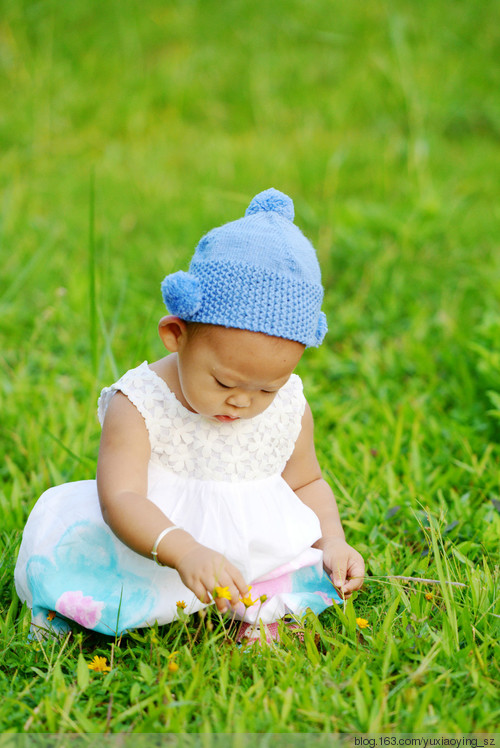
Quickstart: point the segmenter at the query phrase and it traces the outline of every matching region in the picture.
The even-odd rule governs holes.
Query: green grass
[[[499,629],[500,255],[498,251],[500,148],[499,2],[459,3],[443,0],[347,3],[336,0],[276,0],[270,4],[104,0],[98,7],[80,0],[2,0],[0,18],[0,337],[1,480],[0,601],[0,726],[12,732],[494,732],[499,723]],[[305,620],[305,638],[271,651],[241,653],[228,639],[219,621],[183,621],[116,641],[78,630],[67,642],[28,643],[29,614],[14,597],[12,572],[22,527],[37,497],[51,484],[93,477],[99,437],[94,405],[100,388],[137,363],[163,355],[154,325],[163,312],[158,285],[165,274],[186,265],[196,243],[208,228],[241,215],[252,195],[272,185],[294,196],[298,223],[317,246],[323,269],[330,334],[321,349],[308,351],[299,368],[315,415],[317,448],[324,471],[336,493],[349,540],[366,556],[369,577],[361,594],[348,606]],[[96,653],[113,662],[110,674],[91,673],[86,665]],[[405,581],[394,576],[433,579],[435,583]],[[356,628],[356,616],[370,621],[367,629]],[[166,668],[172,651],[179,670]]]

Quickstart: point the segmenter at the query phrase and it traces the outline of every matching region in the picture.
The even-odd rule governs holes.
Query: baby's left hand
[[[344,539],[337,537],[324,537],[321,542],[321,546],[324,556],[324,565],[330,572],[334,586],[338,589],[343,599],[349,598],[354,591],[361,588],[363,581],[365,571],[365,567],[363,559],[360,553],[346,543]]]

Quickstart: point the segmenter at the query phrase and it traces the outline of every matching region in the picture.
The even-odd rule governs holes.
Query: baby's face
[[[188,406],[193,412],[222,421],[251,418],[263,412],[271,403],[279,389],[286,383],[301,357],[305,347],[300,343],[249,331],[208,325],[187,335],[178,352],[178,371],[181,390]]]

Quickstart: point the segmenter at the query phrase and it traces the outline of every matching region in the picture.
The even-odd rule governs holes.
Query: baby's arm
[[[329,485],[323,480],[315,451],[313,435],[314,426],[310,408],[307,403],[302,422],[302,427],[294,451],[287,464],[282,476],[301,500],[314,511],[320,520],[322,536],[314,545],[323,551],[325,565],[330,572],[334,584],[346,598],[362,586],[364,574],[364,563],[361,555],[346,542],[335,498]]]
[[[173,524],[157,506],[147,498],[148,463],[150,456],[150,443],[144,419],[123,393],[117,392],[112,398],[107,410],[103,426],[97,469],[97,484],[101,508],[105,521],[122,542],[141,555],[151,558],[151,551],[158,535],[166,528]],[[188,532],[179,529],[168,534],[158,545],[158,559],[161,563],[176,569],[184,582],[202,602],[209,603],[215,586],[229,587],[232,602],[236,603],[240,596],[246,595],[248,589],[239,571],[221,554],[197,542]],[[218,606],[222,611],[227,604],[224,600],[216,600]]]

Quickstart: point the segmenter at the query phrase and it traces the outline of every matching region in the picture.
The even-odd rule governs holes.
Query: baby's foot
[[[261,632],[263,632],[264,640],[269,644],[280,643],[280,638],[278,628],[278,622],[274,622],[270,624],[257,623],[249,624],[251,623],[242,622],[236,637],[236,641],[241,644],[250,645],[263,642]],[[288,631],[303,641],[303,630],[301,626],[294,618],[286,616],[283,620]]]
[[[266,643],[272,644],[279,642],[278,625],[278,621],[270,624],[257,623],[249,624],[251,623],[242,622],[236,637],[236,641],[241,644],[247,645],[251,645],[262,642],[262,632]]]

